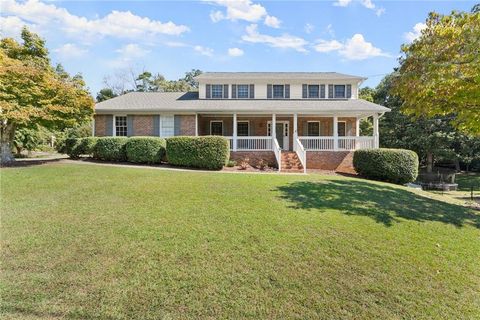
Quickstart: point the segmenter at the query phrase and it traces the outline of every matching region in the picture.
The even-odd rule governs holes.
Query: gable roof
[[[254,79],[263,80],[313,80],[366,80],[366,78],[358,76],[343,74],[335,72],[206,72],[194,77],[198,80],[218,80],[241,79],[250,80]]]
[[[263,112],[274,113],[293,113],[297,112],[308,113],[308,112],[315,113],[371,113],[376,112],[381,113],[390,111],[390,109],[377,104],[360,99],[320,99],[316,100],[296,99],[198,99],[198,92],[132,92],[96,104],[95,109],[97,113],[128,112],[154,113],[155,112],[216,112],[221,113],[244,112],[259,113]]]

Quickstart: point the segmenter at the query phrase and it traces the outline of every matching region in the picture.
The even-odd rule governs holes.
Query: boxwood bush
[[[125,146],[126,150],[126,156],[128,161],[136,163],[160,163],[162,159],[164,159],[166,151],[166,143],[165,139],[157,137],[136,137],[132,138],[129,138]]]
[[[417,154],[413,151],[402,149],[362,149],[354,151],[353,162],[354,168],[359,175],[369,179],[378,180],[401,184],[412,182],[417,178],[419,162]]]
[[[97,137],[85,137],[83,138],[67,138],[63,141],[61,146],[58,150],[59,152],[67,154],[71,158],[78,158],[82,155],[93,155],[93,149],[96,143]]]
[[[173,137],[167,139],[167,158],[169,163],[173,165],[200,168],[212,170],[218,170],[222,168],[229,159],[229,144],[227,139],[217,136],[206,136],[202,137]]]
[[[128,141],[128,137],[102,137],[97,139],[97,141],[93,149],[93,157],[98,160],[115,161],[126,161],[126,150],[125,146]]]

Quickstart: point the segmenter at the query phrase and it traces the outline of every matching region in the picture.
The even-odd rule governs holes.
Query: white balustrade
[[[237,151],[262,151],[272,150],[272,138],[269,136],[238,136],[236,140],[237,144]],[[235,150],[233,145],[234,141],[233,137],[225,136],[225,138],[229,140],[230,146],[230,150]]]
[[[353,137],[337,137],[338,144],[335,143],[335,137],[331,136],[321,136],[315,137],[307,136],[303,136],[299,138],[300,142],[303,146],[306,151],[335,151],[335,145],[339,145],[338,146],[337,150],[344,150],[348,151],[360,149],[368,149],[375,148],[375,142],[374,137],[367,136]]]
[[[282,149],[281,149],[277,139],[273,137],[274,138],[270,138],[272,142],[273,146],[272,151],[273,149],[277,162],[278,166],[278,170],[280,173],[281,169],[281,164],[282,154],[281,156]]]
[[[298,138],[295,138],[293,144],[293,149],[297,154],[300,161],[304,169],[304,173],[306,173],[306,152],[301,142]]]

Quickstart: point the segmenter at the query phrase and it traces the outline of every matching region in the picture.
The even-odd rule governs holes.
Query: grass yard
[[[441,196],[387,184],[337,176],[245,174],[182,172],[61,163],[1,170],[1,314],[2,319],[49,319],[66,318],[89,319],[283,318],[316,319],[474,319],[480,318],[480,217],[472,210],[440,200]]]

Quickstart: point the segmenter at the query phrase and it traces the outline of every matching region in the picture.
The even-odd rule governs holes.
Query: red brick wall
[[[353,166],[353,152],[345,151],[307,151],[307,169],[311,169],[334,170],[339,172],[354,173]]]
[[[94,131],[95,136],[106,136],[107,124],[107,116],[105,115],[96,115],[94,116],[95,122],[95,133]]]
[[[153,126],[153,122],[154,116],[150,115],[134,115],[133,118],[133,136],[151,136],[155,135],[153,131],[154,131]]]
[[[256,166],[258,162],[262,159],[267,161],[269,166],[273,167],[277,167],[277,163],[276,161],[275,154],[271,151],[237,151],[235,152],[230,152],[230,159],[239,162],[247,158],[249,159],[249,164],[253,166]]]
[[[195,115],[181,115],[180,118],[180,135],[187,136],[195,136]]]

